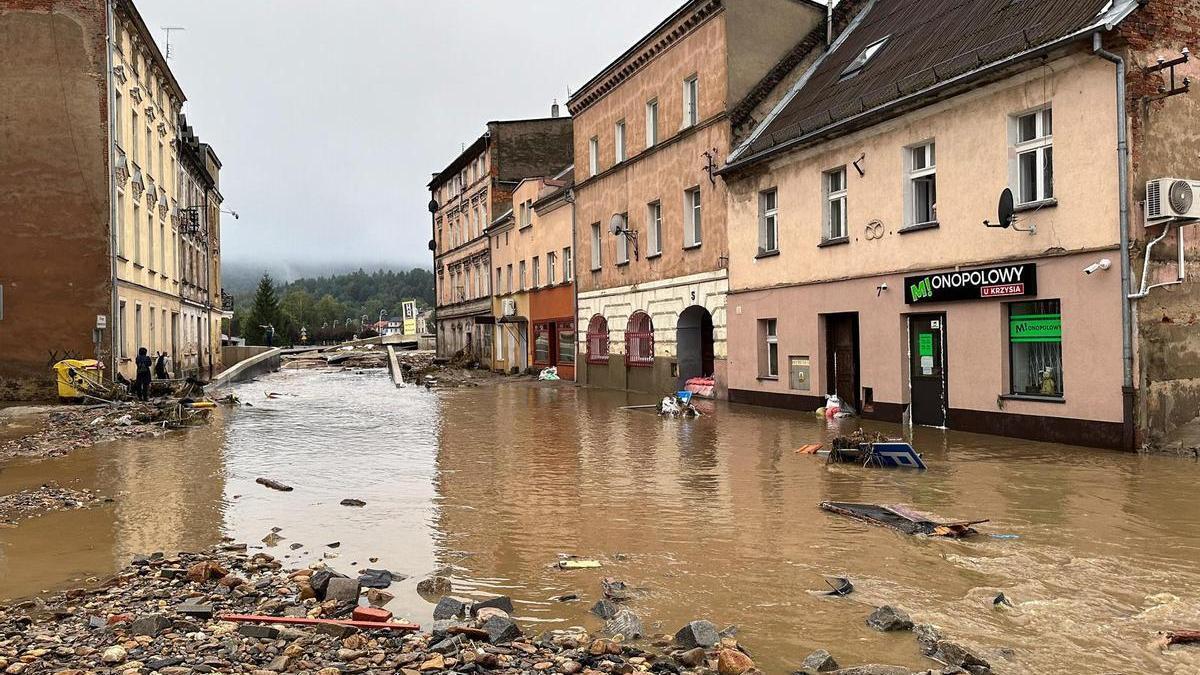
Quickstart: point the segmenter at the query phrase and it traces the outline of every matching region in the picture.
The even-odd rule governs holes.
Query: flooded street
[[[334,552],[333,568],[382,567],[414,577],[389,589],[398,597],[389,607],[398,615],[428,624],[433,606],[414,592],[419,577],[447,567],[459,596],[512,595],[522,624],[601,626],[586,610],[600,595],[600,577],[614,576],[641,590],[630,603],[650,632],[671,633],[695,617],[740,626],[739,638],[768,673],[793,670],[810,650],[826,648],[844,665],[873,661],[929,668],[910,633],[884,634],[868,629],[863,618],[877,605],[890,603],[942,628],[947,638],[980,648],[997,672],[1188,673],[1200,670],[1200,650],[1175,649],[1165,655],[1151,645],[1155,631],[1200,626],[1200,467],[1194,462],[920,429],[914,441],[931,468],[925,473],[834,465],[792,451],[829,435],[825,422],[807,414],[719,404],[702,419],[660,419],[651,412],[620,410],[621,405],[650,402],[621,393],[525,382],[455,390],[395,389],[384,372],[282,372],[234,388],[252,406],[223,411],[213,425],[153,439],[118,441],[51,460],[0,465],[0,494],[55,481],[64,486],[97,489],[115,502],[87,510],[52,513],[0,531],[0,598],[21,597],[111,573],[136,553],[201,549],[226,536],[255,545],[276,526],[284,538],[271,552],[298,566]],[[991,518],[972,541],[911,538],[824,512],[816,506],[823,500],[905,504],[951,518]],[[825,574],[851,577],[858,590],[846,599],[813,595]],[[552,568],[559,552],[600,559],[603,569],[565,571]],[[296,488],[285,494],[254,484],[257,477],[273,478]],[[996,609],[991,602],[1001,590],[1016,606]],[[363,509],[338,505],[345,497],[364,500]],[[571,592],[582,600],[562,603],[553,598]]]

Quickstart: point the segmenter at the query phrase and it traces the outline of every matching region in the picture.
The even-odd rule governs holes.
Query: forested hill
[[[385,318],[399,316],[403,300],[416,299],[422,311],[434,305],[434,276],[428,269],[416,268],[405,271],[381,270],[371,273],[360,270],[350,273],[299,279],[281,285],[270,281],[267,287],[274,289],[269,302],[263,303],[258,316],[251,316],[254,312],[256,293],[254,289],[235,293],[235,335],[243,335],[253,340],[261,339],[255,327],[268,324],[274,325],[279,336],[295,340],[303,326],[312,336],[319,328],[345,324],[348,318],[358,327],[364,315],[370,322],[377,321],[382,314]]]

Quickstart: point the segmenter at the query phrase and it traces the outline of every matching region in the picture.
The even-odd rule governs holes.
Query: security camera
[[[1098,271],[1110,269],[1112,260],[1105,258],[1084,268],[1084,274],[1090,275]]]

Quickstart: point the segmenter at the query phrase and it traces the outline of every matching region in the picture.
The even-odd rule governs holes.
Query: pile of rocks
[[[182,407],[179,399],[164,398],[145,402],[126,402],[81,406],[62,406],[41,414],[45,420],[36,431],[0,444],[0,459],[15,457],[51,457],[65,455],[76,449],[119,438],[161,435],[170,430],[206,423],[210,416],[210,410]]]
[[[61,487],[51,482],[34,489],[29,489],[0,497],[0,525],[15,525],[18,521],[51,511],[68,510],[87,508],[103,501],[112,501],[102,498],[98,493],[88,490],[75,490]]]
[[[325,620],[388,621],[391,613],[378,607],[392,598],[385,592],[369,588],[364,606],[360,582],[316,564],[312,568],[288,571],[268,553],[249,553],[244,545],[228,545],[200,554],[137,556],[130,567],[99,587],[73,590],[0,608],[0,672],[10,675],[53,673],[57,675],[237,673],[305,673],[311,675],[473,673],[556,673],[564,675],[633,675],[637,673],[669,673],[673,675],[742,675],[759,672],[750,656],[729,630],[721,632],[709,621],[691,621],[673,636],[658,635],[633,643],[642,626],[629,609],[618,606],[601,636],[576,628],[527,635],[512,617],[513,603],[505,596],[470,602],[446,595],[437,603],[435,625],[427,632],[355,626]],[[840,669],[828,654],[820,651],[805,662],[805,671],[857,675],[901,672],[882,665]],[[235,613],[295,618],[300,625],[222,619]]]

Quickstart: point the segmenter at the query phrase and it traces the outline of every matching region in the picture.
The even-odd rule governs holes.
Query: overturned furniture
[[[820,507],[825,510],[876,525],[890,528],[909,535],[922,535],[961,538],[978,534],[972,526],[988,522],[987,519],[963,521],[942,521],[931,515],[922,513],[900,505],[881,505],[834,502],[821,502]]]
[[[876,432],[865,432],[861,428],[849,436],[840,436],[832,440],[832,447],[827,458],[827,462],[852,463],[868,467],[897,468],[913,468],[923,470],[927,468],[922,458],[909,443],[895,439],[889,439]]]

